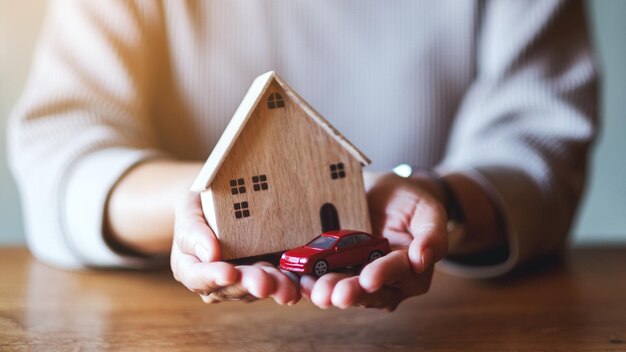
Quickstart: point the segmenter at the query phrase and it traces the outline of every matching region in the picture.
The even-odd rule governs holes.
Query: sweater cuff
[[[537,219],[541,218],[541,214],[535,214],[541,208],[542,200],[541,192],[531,179],[518,170],[492,166],[468,168],[460,170],[454,169],[455,173],[459,172],[470,178],[479,185],[494,202],[495,206],[503,216],[508,243],[509,255],[507,259],[501,263],[490,265],[466,265],[447,259],[442,260],[438,265],[439,269],[454,275],[470,278],[489,278],[503,275],[530,258],[536,250],[534,243],[541,240],[537,237],[540,233],[536,227]],[[448,172],[451,170],[443,168]]]
[[[156,266],[164,262],[165,258],[159,257],[142,258],[117,253],[106,244],[104,236],[104,217],[106,206],[111,190],[122,176],[131,168],[141,162],[161,156],[159,152],[151,150],[142,150],[122,148],[111,148],[95,152],[82,159],[73,169],[65,188],[64,204],[62,206],[65,235],[72,250],[84,265],[96,267],[114,267],[147,268]]]

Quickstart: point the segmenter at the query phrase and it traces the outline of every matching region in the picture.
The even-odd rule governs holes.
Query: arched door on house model
[[[339,217],[335,206],[329,203],[325,203],[320,210],[320,216],[322,232],[328,232],[326,231],[336,230],[340,229]]]

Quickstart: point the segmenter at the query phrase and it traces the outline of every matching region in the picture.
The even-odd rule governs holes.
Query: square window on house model
[[[265,175],[257,175],[252,177],[254,191],[268,190],[268,185],[267,176]]]
[[[245,201],[244,202],[234,203],[235,217],[237,219],[248,217],[250,216],[250,212],[248,207],[248,203],[249,202]]]
[[[268,108],[271,109],[280,108],[284,108],[285,106],[284,100],[282,96],[278,93],[271,93],[268,98],[267,103]]]
[[[334,180],[347,177],[344,168],[344,163],[340,162],[338,163],[331,164],[329,168],[330,168],[331,178]]]
[[[238,178],[240,179],[231,179],[230,182],[231,194],[233,195],[242,194],[246,193],[245,182],[243,178]]]

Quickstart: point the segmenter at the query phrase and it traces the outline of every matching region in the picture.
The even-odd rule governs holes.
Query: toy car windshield
[[[337,239],[335,237],[323,236],[319,236],[313,240],[306,245],[306,247],[309,247],[319,249],[327,249],[331,247]]]

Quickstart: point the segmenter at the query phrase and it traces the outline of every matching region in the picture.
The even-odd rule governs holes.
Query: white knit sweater
[[[421,1],[330,0],[96,1],[52,1],[26,89],[10,120],[10,163],[22,193],[28,243],[37,258],[62,267],[101,266],[146,266],[146,260],[122,256],[108,248],[102,237],[103,212],[110,189],[130,166],[162,153],[180,159],[205,160],[256,75],[273,69],[374,161],[371,170],[387,170],[400,163],[464,172],[478,181],[496,200],[507,218],[511,255],[505,263],[479,270],[483,275],[497,275],[522,262],[560,248],[567,235],[584,185],[588,150],[596,131],[597,75],[581,1],[540,0],[460,1],[455,0]]]

